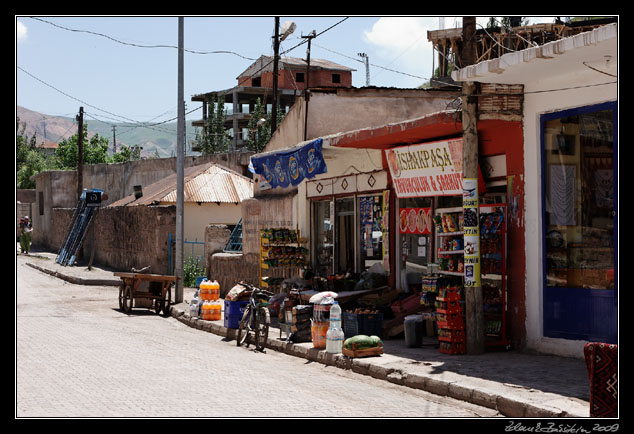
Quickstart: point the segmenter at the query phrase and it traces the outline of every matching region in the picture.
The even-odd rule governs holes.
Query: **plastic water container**
[[[326,335],[326,352],[334,354],[341,353],[343,345],[344,337],[344,331],[340,328],[329,328]]]
[[[410,315],[405,317],[404,322],[404,328],[405,342],[407,347],[418,347],[422,346],[423,326],[423,315]]]
[[[199,315],[200,309],[200,305],[201,301],[197,298],[193,298],[190,304],[190,316],[193,317],[198,317]]]

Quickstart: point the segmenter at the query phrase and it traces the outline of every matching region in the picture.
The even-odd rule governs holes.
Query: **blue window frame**
[[[544,337],[618,343],[618,278],[617,173],[618,163],[617,102],[601,104],[541,115],[542,195],[543,299]]]

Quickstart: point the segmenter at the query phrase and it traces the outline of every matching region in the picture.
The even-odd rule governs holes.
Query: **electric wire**
[[[120,44],[140,48],[171,48],[178,49],[178,46],[168,45],[151,45],[132,43],[122,41],[105,34],[86,30],[75,29],[59,25],[43,19],[34,17],[28,17],[34,20],[40,21],[61,29],[73,32],[90,34],[106,38]],[[194,54],[200,54],[204,55],[211,54],[230,54],[249,60],[253,61],[257,59],[250,58],[235,52],[227,50],[203,51],[193,50],[184,48],[183,51]]]

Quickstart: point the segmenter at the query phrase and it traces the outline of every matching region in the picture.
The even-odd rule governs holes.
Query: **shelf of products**
[[[308,265],[308,249],[303,246],[307,241],[301,238],[298,230],[293,230],[285,228],[267,228],[260,231],[260,286],[274,292],[279,292],[283,280],[299,273],[299,269]]]
[[[437,209],[433,218],[438,239],[437,242],[437,254],[438,272],[445,275],[462,276],[464,271],[463,218],[462,208],[448,208],[444,209]]]
[[[481,262],[481,272],[483,296],[483,306],[486,338],[485,342],[487,346],[508,346],[509,342],[506,333],[506,250],[506,205],[501,204],[480,206],[480,240]]]

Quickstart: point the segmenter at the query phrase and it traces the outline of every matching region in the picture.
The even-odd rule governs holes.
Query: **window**
[[[561,117],[552,116],[543,123],[544,197],[545,273],[547,287],[599,289],[611,289],[614,283],[615,221],[615,177],[613,108],[595,111],[565,111]]]
[[[340,74],[334,73],[332,75],[332,83],[339,84],[337,83],[341,83],[341,78]]]
[[[302,72],[296,72],[295,76],[296,82],[299,82],[303,83],[304,81],[304,73]]]
[[[254,77],[256,78],[252,78],[252,86],[255,87],[261,87],[261,77]]]

